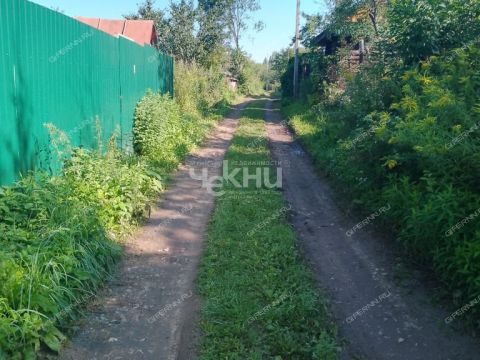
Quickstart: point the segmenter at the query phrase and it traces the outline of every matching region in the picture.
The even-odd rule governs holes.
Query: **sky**
[[[258,32],[250,29],[242,39],[242,47],[256,62],[262,62],[265,58],[270,56],[274,51],[278,51],[291,45],[291,40],[294,36],[295,28],[295,20],[296,0],[260,0],[261,10],[254,14],[254,19],[263,21],[265,25],[264,31]],[[137,4],[142,2],[142,0],[32,0],[34,2],[47,7],[61,9],[66,15],[73,16],[98,17],[109,19],[115,19],[122,18],[122,15],[134,12],[137,8]],[[301,0],[301,11],[308,14],[319,13],[325,13],[327,8],[325,0]],[[168,6],[169,0],[156,0],[156,6],[163,9]]]

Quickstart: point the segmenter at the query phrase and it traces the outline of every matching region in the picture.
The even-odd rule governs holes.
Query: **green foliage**
[[[388,25],[384,36],[387,40],[387,47],[394,56],[398,56],[408,64],[415,63],[435,54],[441,54],[447,51],[469,43],[479,38],[480,34],[480,3],[476,0],[421,0],[413,2],[409,0],[394,0],[388,7]]]
[[[193,146],[200,142],[217,117],[213,116],[204,117],[199,110],[188,114],[173,100],[167,96],[149,93],[139,103],[136,110],[134,131],[136,152],[142,156],[128,154],[116,148],[116,138],[114,133],[106,147],[101,142],[102,134],[98,133],[98,150],[74,149],[65,134],[51,125],[47,126],[51,135],[52,150],[62,166],[62,175],[53,177],[40,173],[33,173],[12,186],[0,189],[0,359],[33,359],[42,347],[57,352],[65,338],[61,331],[78,316],[79,308],[94,297],[98,289],[111,273],[121,252],[120,242],[145,216],[150,204],[162,189],[162,177],[176,168]]]
[[[176,59],[187,62],[191,62],[198,58],[201,47],[195,35],[197,22],[197,13],[192,0],[183,0],[170,2],[168,11],[160,10],[154,8],[154,2],[151,0],[146,0],[144,3],[140,4],[136,13],[125,15],[126,19],[136,19],[154,20],[156,29],[158,45],[160,51],[175,56]]]
[[[208,131],[213,125],[215,117],[204,117],[197,113],[189,113],[182,111],[181,106],[167,95],[149,93],[138,103],[134,117],[134,149],[137,154],[147,159],[148,162],[168,173],[175,169],[185,157],[204,137]]]
[[[236,61],[231,57],[237,52],[241,52],[240,40],[245,32],[251,25],[259,32],[263,27],[261,22],[253,23],[252,14],[260,9],[258,0],[200,0],[196,7],[193,0],[181,0],[171,1],[167,10],[155,9],[153,0],[145,0],[138,8],[137,12],[124,16],[130,19],[149,19],[155,21],[158,39],[158,46],[161,51],[175,56],[177,60],[186,63],[198,63],[207,68],[213,68],[222,73],[228,65],[223,61],[225,56],[229,54],[231,62]]]
[[[225,50],[224,43],[227,36],[225,31],[224,20],[223,16],[225,11],[223,2],[219,1],[205,0],[198,0],[198,9],[197,9],[199,28],[197,37],[201,45],[201,49],[199,49],[200,55],[199,62],[208,67],[214,66],[215,61],[211,61],[218,56],[218,52],[224,54]]]
[[[480,270],[478,266],[480,254],[479,216],[473,216],[480,207],[480,191],[478,177],[480,170],[480,144],[478,134],[480,130],[480,79],[477,72],[480,67],[480,46],[471,45],[423,62],[420,67],[404,71],[400,76],[388,77],[375,65],[365,69],[347,84],[347,91],[333,103],[324,102],[303,114],[290,108],[290,122],[315,158],[316,162],[334,178],[337,187],[360,209],[371,211],[387,203],[391,205],[391,215],[385,219],[387,225],[396,232],[399,241],[414,258],[432,267],[449,288],[458,304],[463,304],[480,295]],[[471,219],[452,232],[451,228],[465,219]]]
[[[260,9],[259,0],[199,0],[199,9],[205,15],[202,24],[204,28],[210,31],[202,31],[209,35],[210,39],[217,39],[221,38],[224,41],[229,42],[233,50],[240,50],[240,40],[247,29],[253,25],[254,29],[258,31],[263,28],[263,23],[259,22],[253,23],[252,14]]]
[[[225,9],[225,22],[227,26],[230,38],[233,43],[234,50],[240,50],[240,40],[242,37],[244,32],[247,31],[252,20],[252,14],[260,9],[259,0],[222,0],[226,4]],[[253,24],[255,30],[259,31],[263,29],[263,23],[259,22]]]
[[[380,26],[382,22],[385,8],[388,3],[388,0],[340,0],[333,10],[328,16],[328,20],[325,28],[329,33],[334,34],[343,38],[349,37],[355,40],[362,38],[371,38],[379,35]]]
[[[87,204],[95,202],[100,206],[96,212],[99,221],[105,229],[116,234],[124,234],[145,215],[145,205],[162,190],[162,184],[160,176],[146,163],[132,155],[128,155],[112,147],[105,155],[98,152],[90,152],[83,149],[77,149],[72,157],[66,162],[64,170],[64,179],[70,181],[75,188],[75,197]]]
[[[317,56],[317,54],[312,52],[299,52],[299,95],[302,99],[306,99],[312,102],[323,94],[325,85],[328,79],[328,70],[333,61],[332,57],[326,56]],[[285,69],[280,78],[282,95],[285,97],[293,97],[293,90],[294,58],[292,55],[286,64],[284,63],[287,59],[285,58],[281,60],[281,66]]]
[[[351,198],[355,208],[371,211],[387,203],[392,205],[391,216],[385,219],[385,225],[394,230],[400,242],[416,261],[421,261],[434,269],[452,292],[455,301],[462,304],[480,295],[480,269],[478,265],[480,238],[475,226],[480,220],[476,214],[480,206],[480,190],[476,176],[480,169],[478,133],[480,116],[478,96],[480,92],[479,68],[480,4],[477,0],[395,0],[390,2],[369,0],[348,0],[339,2],[324,21],[318,16],[311,16],[303,31],[305,44],[325,74],[342,67],[342,50],[348,54],[349,45],[360,39],[366,39],[370,49],[368,62],[355,71],[340,71],[337,77],[322,77],[326,85],[315,88],[321,102],[307,111],[285,104],[292,125],[312,154],[316,162],[334,178],[339,191]],[[325,58],[314,38],[323,30],[336,36],[341,47],[331,63],[324,62]],[[283,86],[284,94],[289,95],[289,73]],[[310,79],[317,85],[322,76]],[[459,222],[459,228],[451,230]]]
[[[225,90],[226,80],[225,74],[230,73],[239,81],[239,88],[242,93],[254,95],[259,94],[265,86],[266,78],[262,76],[262,65],[254,63],[241,49],[240,42],[244,32],[253,24],[252,14],[260,8],[257,0],[223,0],[219,1],[201,0],[196,8],[192,0],[171,1],[167,11],[155,9],[151,0],[147,0],[139,6],[137,13],[125,16],[132,19],[150,19],[155,21],[158,38],[158,46],[161,51],[175,56],[177,64],[175,74],[175,91],[180,93],[176,96],[182,107],[186,107],[186,111],[193,112],[197,109],[203,110],[231,95]],[[258,23],[253,25],[258,31],[263,27]],[[192,85],[187,82],[186,78],[192,81]],[[191,91],[187,91],[188,86],[192,87]]]
[[[240,51],[234,51],[235,55],[232,55],[233,63],[231,71],[236,77],[238,81],[238,85],[239,89],[242,94],[251,95],[260,95],[264,92],[265,88],[265,84],[262,80],[261,76],[263,68],[263,64],[257,64],[251,60]]]
[[[70,159],[65,163],[63,176],[53,177],[38,173],[24,178],[14,185],[0,190],[0,275],[0,347],[4,355],[11,359],[33,359],[42,345],[56,352],[65,338],[59,330],[70,320],[75,318],[79,307],[92,298],[99,287],[112,271],[121,249],[114,241],[127,233],[145,211],[145,205],[161,188],[159,180],[148,173],[145,165],[111,148],[104,154],[95,151],[75,150]]]
[[[240,45],[240,40],[247,29],[253,25],[254,29],[260,31],[264,25],[260,22],[253,23],[252,14],[260,9],[259,0],[198,0],[198,8],[200,16],[200,25],[199,38],[205,41],[204,49],[210,51],[227,42],[233,50],[237,51],[241,50]]]
[[[218,198],[216,209],[211,219],[206,247],[199,274],[199,288],[205,300],[200,323],[204,334],[199,359],[320,359],[327,360],[336,358],[335,330],[326,310],[325,300],[319,294],[309,271],[303,264],[295,242],[295,236],[285,217],[286,209],[281,193],[274,189],[256,189],[254,183],[250,182],[251,187],[238,189],[226,180],[222,188],[225,194]],[[263,120],[263,102],[256,101],[247,108],[226,157],[230,164],[239,164],[231,169],[240,168],[246,163],[255,164],[266,163],[270,160]],[[270,219],[269,224],[250,234],[256,223],[261,223],[263,219]],[[253,164],[247,171],[251,174],[255,172]]]
[[[181,0],[178,2],[170,2],[169,13],[170,17],[166,21],[167,33],[168,35],[160,45],[160,49],[170,54],[174,54],[176,59],[187,62],[191,62],[198,58],[199,46],[195,31],[197,16],[196,10],[194,6],[193,0]]]
[[[271,68],[272,74],[272,80],[274,84],[281,85],[281,81],[282,77],[287,72],[289,65],[290,59],[294,56],[294,52],[292,48],[287,48],[273,53],[269,59],[269,63]]]
[[[358,67],[348,65],[352,50],[358,49],[360,39],[366,43],[366,59],[371,64],[381,65],[379,70],[390,74],[418,64],[433,55],[442,55],[449,51],[478,41],[480,34],[480,3],[476,0],[463,1],[459,0],[396,0],[392,1],[378,0],[343,0],[336,3],[327,16],[313,15],[305,15],[307,21],[302,30],[302,41],[310,56],[309,62],[314,70],[304,86],[321,95],[326,95],[329,89],[328,84],[334,84],[330,89],[336,86],[341,91],[345,90],[344,82],[349,79],[358,71]],[[286,77],[283,86],[284,95],[289,97],[291,86],[290,77]],[[324,48],[318,44],[318,34],[328,41]],[[329,57],[323,56],[326,50],[335,54]],[[294,71],[290,66],[287,71]],[[368,81],[361,84],[368,85]]]
[[[213,68],[209,69],[204,68],[195,64],[186,64],[178,61],[175,65],[175,76],[174,80],[175,88],[175,100],[184,112],[194,114],[199,112],[203,114],[207,114],[212,110],[223,104],[231,102],[235,96],[234,92],[228,89],[225,74],[217,71]]]

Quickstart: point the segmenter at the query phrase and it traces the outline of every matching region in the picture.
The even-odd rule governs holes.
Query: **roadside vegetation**
[[[153,1],[147,0],[136,11],[125,17],[133,19],[150,19],[156,22],[160,51],[175,56],[174,97],[149,92],[138,104],[134,117],[133,136],[133,154],[117,147],[116,134],[112,134],[108,144],[102,143],[103,135],[98,131],[98,145],[96,149],[73,148],[66,133],[48,124],[52,145],[51,154],[57,159],[58,169],[25,174],[16,184],[0,189],[0,359],[34,359],[40,349],[59,350],[72,321],[80,315],[82,306],[92,300],[97,291],[111,274],[122,252],[122,242],[148,214],[151,204],[166,185],[167,178],[178,166],[189,152],[202,141],[217,120],[227,113],[235,99],[244,94],[261,94],[265,87],[258,74],[268,67],[254,63],[240,48],[240,39],[249,26],[261,29],[261,24],[253,22],[250,15],[259,9],[258,1],[247,0],[221,1],[217,2],[201,1],[197,4],[184,0],[171,2],[167,11],[153,8]],[[237,81],[237,91],[232,91],[226,79]]]
[[[206,80],[188,69],[180,69],[186,77],[208,88],[202,93],[196,95],[194,104],[186,104],[180,99],[191,98],[196,89],[178,86],[176,100],[167,95],[148,93],[137,105],[134,122],[134,153],[127,153],[117,147],[116,134],[112,134],[109,144],[102,144],[102,134],[97,130],[98,147],[93,150],[72,147],[67,135],[52,125],[48,125],[51,136],[52,150],[61,166],[59,173],[35,172],[25,176],[13,186],[0,188],[0,320],[0,359],[33,359],[42,347],[55,351],[59,350],[72,321],[78,318],[81,307],[93,299],[98,289],[112,273],[116,262],[122,254],[122,242],[148,214],[149,207],[164,187],[167,176],[175,170],[189,152],[200,143],[211,128],[226,110],[233,96],[226,88],[225,82]]]
[[[255,180],[250,180],[247,186],[239,188],[224,180],[210,224],[199,276],[199,288],[204,301],[200,323],[203,335],[200,353],[200,359],[336,359],[335,327],[326,312],[326,304],[316,288],[313,280],[298,251],[293,230],[287,222],[288,209],[279,190],[265,187],[257,188]],[[239,168],[248,168],[248,174],[255,174],[257,169],[271,163],[263,118],[265,101],[255,101],[245,110],[238,129],[226,154],[230,173]],[[275,183],[275,170],[270,168],[271,184]],[[242,171],[234,178],[243,184]]]
[[[480,61],[480,6],[478,1],[395,0],[390,2],[345,0],[332,9],[328,17],[310,16],[302,33],[307,52],[302,57],[301,64],[311,66],[312,72],[303,82],[301,100],[293,100],[290,78],[293,70],[292,60],[288,55],[283,67],[283,112],[321,170],[328,175],[339,192],[358,210],[369,213],[382,206],[391,205],[390,214],[382,219],[412,260],[434,270],[457,306],[462,306],[480,297],[480,191],[478,177],[480,169],[479,144],[480,118]],[[347,59],[360,41],[366,41],[368,51],[365,62],[356,66],[347,66]],[[337,39],[339,46],[335,54],[325,55],[319,36]],[[467,319],[479,319],[480,308],[472,308]],[[277,62],[284,58],[285,52],[277,56]]]

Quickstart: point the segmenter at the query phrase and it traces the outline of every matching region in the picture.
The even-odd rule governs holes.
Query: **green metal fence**
[[[105,140],[119,127],[121,134],[119,141],[123,148],[131,146],[132,122],[135,104],[148,90],[173,93],[173,59],[148,46],[142,47],[125,38],[116,38],[64,15],[24,0],[0,0],[0,184],[11,184],[20,174],[36,168],[49,169],[52,161],[50,153],[49,136],[44,124],[52,123],[70,137],[73,145],[91,148],[96,144],[95,130],[98,117]]]

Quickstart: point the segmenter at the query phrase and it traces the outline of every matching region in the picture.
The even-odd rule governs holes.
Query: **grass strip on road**
[[[336,359],[335,328],[327,313],[325,300],[319,295],[311,276],[299,255],[293,230],[286,221],[286,214],[289,209],[278,190],[263,186],[258,190],[255,180],[250,180],[247,186],[236,187],[234,182],[223,180],[222,195],[218,197],[208,232],[208,237],[199,276],[199,288],[204,300],[201,318],[203,337],[200,352],[200,359]],[[248,174],[253,175],[261,166],[263,178],[265,164],[271,162],[263,119],[265,101],[255,101],[245,111],[226,157],[231,175],[238,168],[242,168],[234,178],[243,183],[243,167],[248,168]],[[271,183],[275,182],[276,169],[270,167]]]

